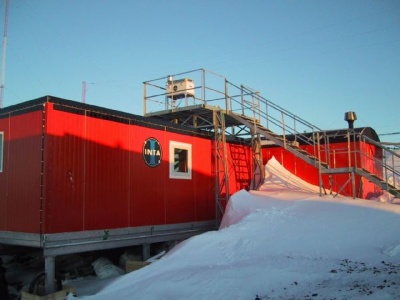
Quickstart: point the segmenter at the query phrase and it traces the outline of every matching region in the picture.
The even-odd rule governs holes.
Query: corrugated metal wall
[[[105,229],[214,220],[216,208],[215,204],[214,153],[212,138],[197,135],[189,132],[183,133],[160,124],[143,124],[143,120],[135,118],[127,114],[110,115],[110,111],[105,109],[93,110],[93,107],[82,105],[68,105],[69,101],[50,101],[48,97],[32,101],[35,107],[27,109],[22,103],[15,111],[10,110],[13,115],[1,115],[0,120],[0,131],[4,131],[4,172],[0,173],[0,230],[33,233],[55,233]],[[191,145],[192,157],[192,179],[175,179],[169,177],[169,163],[170,141]],[[236,182],[250,177],[251,169],[238,168],[238,162],[243,159],[251,159],[250,148],[244,145],[228,147],[231,194],[244,186]],[[143,157],[144,142],[149,138],[155,138],[162,148],[162,160],[158,166],[151,167],[146,164]]]
[[[364,156],[360,156],[360,151],[356,151],[356,149],[365,149],[361,151],[363,154],[367,147],[373,157],[377,156],[375,146],[360,142],[351,142],[350,148],[351,152],[357,155],[352,154],[349,159],[347,143],[330,143],[330,154],[331,168],[343,168],[351,166],[355,166],[355,162],[357,162],[357,166],[365,168],[365,169],[373,172],[376,167],[375,163],[369,160]],[[301,159],[295,156],[288,151],[280,147],[265,147],[263,150],[263,158],[265,163],[273,156],[287,169],[295,175],[312,184],[319,186],[319,176],[318,169],[312,166]],[[367,196],[377,192],[377,188],[375,184],[367,183],[358,175],[356,175],[355,185],[356,184],[357,197],[366,198]],[[347,173],[333,175],[333,190],[336,191],[340,189],[348,180],[351,174]],[[352,187],[350,182],[343,189],[341,193],[345,195],[352,196]],[[329,179],[327,175],[322,176],[325,188],[329,190]],[[310,154],[314,152],[313,146],[299,146]]]
[[[43,225],[45,229],[44,232],[54,231],[55,232],[60,228],[68,226],[71,231],[77,231],[82,229],[82,225],[84,209],[84,177],[85,168],[84,163],[84,156],[85,146],[82,134],[85,129],[85,119],[79,115],[59,111],[57,115],[53,113],[52,104],[48,103],[47,112],[45,159],[46,163],[45,167],[45,200]]]
[[[69,112],[52,108],[51,102],[48,107],[47,124],[46,167],[45,232],[49,233],[104,229],[210,220],[215,219],[215,206],[211,157],[211,140],[192,136],[169,132],[162,128],[156,129],[135,125],[129,119],[109,120],[100,117],[86,116],[84,111]],[[192,144],[193,166],[192,180],[169,179],[169,144],[170,140]],[[142,155],[143,143],[149,136],[159,140],[163,151],[162,162],[158,167],[150,167],[145,164]]]
[[[43,113],[40,106],[37,111],[29,112],[23,114],[11,116],[9,115],[0,117],[0,131],[4,131],[4,160],[3,171],[0,175],[0,230],[7,231],[34,233],[40,233],[41,200],[42,190],[41,174],[42,164],[42,131]]]

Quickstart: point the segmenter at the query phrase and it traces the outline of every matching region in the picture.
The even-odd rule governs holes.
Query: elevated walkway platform
[[[197,128],[208,130],[214,130],[214,113],[224,113],[225,119],[225,127],[233,127],[243,125],[243,124],[230,114],[220,107],[204,104],[199,104],[197,105],[193,105],[164,110],[159,111],[155,112],[146,113],[144,117],[150,117],[162,120],[171,122],[177,124],[191,126]]]

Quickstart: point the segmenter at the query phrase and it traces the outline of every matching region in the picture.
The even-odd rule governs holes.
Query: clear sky
[[[322,129],[346,128],[343,116],[346,111],[357,111],[356,127],[371,126],[380,134],[400,132],[400,0],[306,0],[302,1],[286,0],[184,0],[155,1],[135,0],[10,0],[4,101],[3,105],[7,106],[46,95],[81,101],[83,80],[87,82],[86,102],[92,104],[141,115],[143,111],[143,81],[200,68],[205,68],[224,76],[234,83],[247,85],[260,91],[263,96]],[[0,1],[1,34],[4,24],[5,0]],[[400,142],[400,135],[381,136],[381,140]]]

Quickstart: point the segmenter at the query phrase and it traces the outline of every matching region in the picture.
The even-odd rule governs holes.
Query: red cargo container
[[[57,255],[138,245],[143,245],[143,256],[149,256],[149,244],[159,242],[184,239],[202,232],[215,229],[218,224],[216,198],[227,192],[226,186],[215,187],[221,178],[215,160],[216,143],[214,134],[203,130],[121,112],[54,97],[47,96],[16,105],[0,109],[0,244],[36,247],[43,250],[47,280],[52,285],[55,275],[55,259]],[[251,149],[245,141],[234,140],[227,143],[227,170],[229,174],[230,194],[249,185],[251,169]]]
[[[54,282],[54,257],[61,254],[122,247],[143,244],[145,249],[151,243],[182,239],[217,227],[217,198],[222,206],[226,204],[223,199],[241,189],[249,187],[253,172],[252,165],[253,155],[249,140],[231,136],[224,146],[224,158],[219,152],[221,147],[212,132],[121,112],[49,96],[0,109],[0,243],[42,248],[46,261],[47,282]],[[382,156],[381,150],[366,142],[353,139],[343,140],[346,130],[328,133],[329,152],[316,154],[312,147],[300,143],[299,147],[316,157],[327,157],[332,168],[362,168],[374,174],[381,172],[373,159]],[[319,170],[279,146],[269,145],[262,148],[263,161],[266,162],[273,156],[292,173],[313,184],[319,185]],[[357,196],[366,198],[378,192],[376,186],[356,175]],[[351,194],[351,187],[342,188],[349,179],[350,173],[333,174],[333,190]],[[362,132],[373,140],[379,140],[375,132],[370,128],[355,129]],[[324,187],[329,187],[327,175],[323,175]],[[294,142],[295,137],[287,137],[289,142]]]
[[[44,97],[0,110],[0,133],[3,139],[2,168],[0,175],[0,243],[40,247],[50,254],[55,254],[109,248],[138,243],[181,238],[216,227],[215,185],[213,151],[213,136],[193,128],[185,127],[72,101],[51,97]],[[249,153],[248,146],[239,146]]]

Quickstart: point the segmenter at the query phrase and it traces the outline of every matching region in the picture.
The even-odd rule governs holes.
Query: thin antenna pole
[[[86,103],[86,94],[87,90],[86,85],[86,81],[83,81],[82,84],[82,103]]]
[[[6,54],[7,41],[8,23],[8,16],[9,4],[9,0],[5,0],[5,12],[4,27],[4,31],[2,49],[2,61],[1,74],[0,95],[0,108],[3,108],[4,97],[5,79],[5,74]]]

